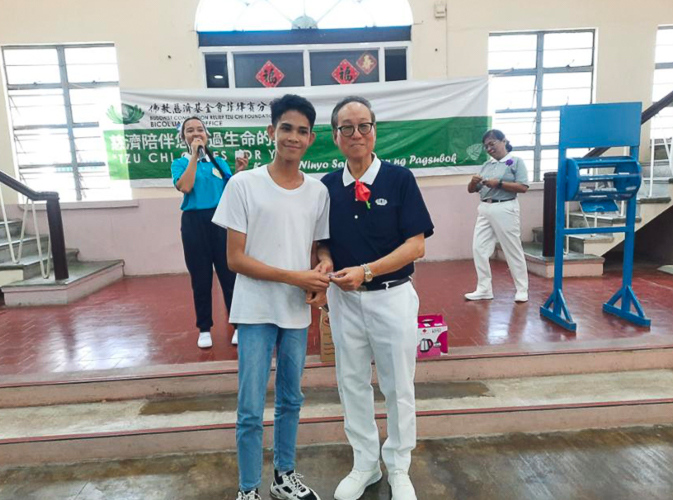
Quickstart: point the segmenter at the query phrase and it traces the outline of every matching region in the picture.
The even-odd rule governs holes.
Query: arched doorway
[[[197,10],[195,27],[199,37],[199,45],[204,57],[206,87],[236,87],[240,88],[279,87],[349,84],[403,80],[409,78],[412,14],[408,0],[246,0],[201,0]]]

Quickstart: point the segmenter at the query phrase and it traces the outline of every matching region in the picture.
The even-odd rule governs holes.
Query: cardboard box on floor
[[[320,330],[320,354],[321,362],[335,362],[335,353],[328,312],[323,307],[321,310],[319,332]]]

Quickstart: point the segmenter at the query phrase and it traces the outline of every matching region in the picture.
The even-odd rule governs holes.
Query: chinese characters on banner
[[[268,106],[268,102],[260,101],[255,102],[251,101],[231,101],[223,102],[219,101],[213,104],[206,102],[167,103],[153,102],[146,110],[152,115],[177,115],[184,114],[188,115],[197,114],[197,115],[214,113],[255,112],[264,113]]]
[[[334,104],[344,97],[339,85],[325,85],[298,89],[264,88],[220,89],[134,90],[122,91],[121,106],[111,107],[101,119],[106,144],[110,176],[114,179],[130,179],[134,187],[171,185],[170,163],[186,153],[186,147],[179,137],[177,128],[186,118],[196,115],[202,119],[210,132],[209,145],[212,152],[232,164],[237,154],[244,151],[250,159],[250,168],[259,167],[274,160],[275,146],[267,131],[270,121],[270,102],[287,91],[300,93],[314,104],[318,113],[314,130],[316,138],[301,164],[303,172],[323,174],[345,166],[343,158],[334,144],[330,118]],[[373,101],[377,114],[377,153],[382,158],[411,169],[418,175],[434,175],[446,173],[469,173],[462,168],[473,168],[485,161],[486,155],[481,145],[481,135],[491,126],[487,111],[488,78],[481,78],[425,82],[419,81],[376,83],[362,83],[367,70],[373,75],[379,63],[373,53],[358,52],[355,60],[343,59],[336,69],[332,70],[334,81],[344,84],[358,83],[358,93]],[[278,85],[284,76],[273,64],[265,64],[260,76],[269,85]]]
[[[139,151],[171,151],[178,149],[185,151],[186,146],[179,136],[179,132],[171,133],[163,132],[159,133],[149,132],[129,133],[111,136],[109,151],[115,153],[124,151],[128,152]],[[249,130],[238,132],[231,130],[210,132],[209,145],[214,148],[244,148],[269,147],[273,144],[266,130],[260,130],[255,133]]]

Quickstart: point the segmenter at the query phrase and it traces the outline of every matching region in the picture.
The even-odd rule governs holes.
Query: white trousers
[[[524,293],[528,292],[528,276],[525,257],[521,242],[520,219],[520,209],[518,199],[499,203],[480,203],[478,207],[478,215],[473,238],[473,256],[478,279],[477,292],[492,293],[492,277],[489,259],[495,249],[496,242],[499,242],[503,251],[516,287],[516,291]]]
[[[327,293],[330,310],[330,321],[336,356],[336,369],[339,393],[345,416],[345,431],[354,454],[354,468],[358,470],[370,470],[377,465],[381,454],[389,471],[398,470],[408,471],[411,461],[411,451],[416,447],[416,421],[414,384],[417,338],[418,295],[410,282],[387,290],[357,292],[345,292],[334,285],[330,286]],[[375,363],[379,386],[385,398],[387,413],[387,437],[380,453],[379,433],[375,419],[374,396],[372,385],[372,359]]]

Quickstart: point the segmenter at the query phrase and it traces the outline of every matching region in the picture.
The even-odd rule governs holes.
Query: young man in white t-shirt
[[[329,201],[327,189],[320,181],[304,175],[299,169],[301,159],[316,137],[313,131],[316,113],[311,103],[300,96],[286,95],[271,102],[272,125],[268,127],[269,136],[275,141],[276,156],[270,164],[238,174],[230,180],[212,221],[228,229],[227,259],[230,269],[238,274],[229,321],[238,325],[239,385],[236,433],[239,471],[239,489],[237,500],[258,500],[262,468],[263,417],[266,391],[274,348],[277,352],[274,435],[274,480],[271,487],[271,497],[282,500],[319,500],[319,495],[302,483],[295,469],[296,436],[303,397],[300,385],[306,354],[307,333],[311,320],[310,306],[324,305],[332,263],[327,256],[320,261],[316,251],[317,241],[329,239]]]

